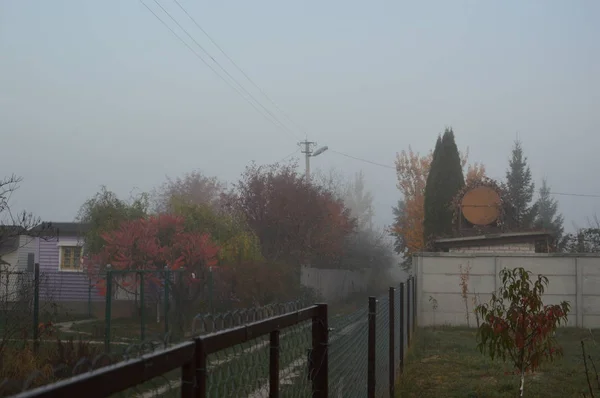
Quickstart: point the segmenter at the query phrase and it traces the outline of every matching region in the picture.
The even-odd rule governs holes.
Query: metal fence
[[[123,354],[101,353],[92,359],[80,359],[71,370],[73,377],[24,392],[19,397],[87,396],[92,397],[119,396],[151,397],[155,396],[180,397],[356,397],[393,397],[395,383],[403,371],[405,353],[411,343],[416,324],[415,278],[409,278],[407,282],[391,288],[383,295],[368,298],[357,310],[347,314],[328,313],[328,305],[322,304],[302,308],[302,303],[281,304],[255,309],[233,311],[219,315],[196,315],[192,321],[194,337],[185,342],[174,345],[163,342],[147,342],[127,346]],[[39,371],[22,385],[25,389],[42,384],[34,381],[41,375]]]
[[[328,335],[327,304],[319,304],[287,314],[202,336],[198,336],[191,340],[157,352],[145,354],[138,358],[128,360],[55,383],[22,393],[17,397],[45,397],[68,396],[104,397],[123,392],[127,396],[151,396],[162,395],[170,391],[182,397],[262,397],[272,391],[271,396],[279,396],[279,391],[286,390],[285,396],[299,396],[328,397],[328,364],[327,347]],[[127,389],[145,384],[160,377],[164,378],[166,387],[132,391]],[[307,337],[306,328],[310,329],[310,338],[289,340],[287,333]],[[173,371],[178,371],[178,381],[173,380]],[[308,352],[302,353],[300,347],[308,347]],[[296,355],[303,359],[296,364]],[[293,383],[288,383],[286,377],[292,379]]]
[[[329,376],[330,391],[334,397],[393,397],[396,380],[403,371],[405,354],[415,330],[416,320],[415,280],[412,276],[407,282],[391,288],[384,295],[368,297],[363,307],[347,316],[330,319],[329,361],[330,365]]]

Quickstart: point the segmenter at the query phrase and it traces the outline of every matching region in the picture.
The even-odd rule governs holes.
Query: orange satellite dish
[[[462,213],[466,220],[475,225],[483,226],[491,224],[498,219],[500,213],[499,209],[501,202],[500,195],[493,188],[482,186],[470,190],[462,197],[461,206]]]

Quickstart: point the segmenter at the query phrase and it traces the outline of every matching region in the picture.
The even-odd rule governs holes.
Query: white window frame
[[[75,241],[70,242],[58,242],[57,246],[59,250],[58,263],[58,270],[61,272],[79,273],[83,272],[83,263],[82,265],[84,253],[83,245]],[[66,247],[81,247],[80,261],[80,265],[79,269],[62,269],[62,250]]]

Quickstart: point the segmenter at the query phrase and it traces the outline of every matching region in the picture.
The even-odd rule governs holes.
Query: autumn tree
[[[367,188],[364,174],[361,170],[352,177],[354,178],[348,178],[337,170],[331,169],[328,174],[318,171],[313,176],[312,181],[327,191],[332,193],[336,198],[343,201],[346,207],[350,210],[351,216],[357,220],[357,227],[360,229],[368,229],[372,227],[372,220],[374,216],[373,205],[373,195]]]
[[[208,234],[186,232],[185,221],[182,217],[163,214],[160,215],[124,221],[116,228],[101,235],[104,245],[100,251],[85,258],[84,265],[88,275],[94,280],[100,294],[106,294],[106,266],[110,264],[112,270],[131,271],[131,273],[120,274],[112,279],[121,289],[137,294],[142,282],[149,292],[159,292],[166,280],[172,280],[169,290],[173,296],[175,304],[181,308],[176,309],[180,315],[184,308],[190,308],[201,296],[204,291],[200,276],[207,267],[214,267],[217,263],[217,254],[219,249]],[[162,272],[166,270],[182,272],[179,278],[169,278]],[[146,275],[138,275],[137,271],[157,271]],[[178,321],[184,322],[181,316]]]
[[[268,261],[279,262],[286,261],[295,264],[308,263],[314,266],[325,265],[338,265],[346,236],[354,230],[355,222],[350,216],[350,212],[341,201],[336,199],[332,193],[315,184],[308,182],[298,173],[296,164],[292,163],[283,165],[258,166],[254,164],[248,166],[228,198],[229,207],[244,215],[249,226],[259,239],[263,255]]]
[[[394,224],[391,229],[391,233],[396,237],[396,247],[399,254],[403,254],[408,261],[409,266],[413,254],[423,250],[425,245],[424,238],[423,224],[424,214],[424,196],[426,183],[432,158],[432,153],[423,156],[415,152],[409,147],[408,151],[403,151],[397,155],[396,163],[397,177],[398,179],[397,186],[404,198],[395,211],[396,215]]]
[[[406,250],[406,244],[404,238],[394,227],[399,225],[403,222],[405,215],[405,204],[403,200],[398,200],[397,205],[392,207],[392,212],[394,217],[393,226],[390,230],[390,234],[394,239],[394,251],[399,254],[405,254]]]
[[[437,140],[430,169],[425,188],[424,209],[424,232],[426,240],[441,236],[447,236],[452,234],[453,226],[453,210],[451,206],[454,198],[464,185],[464,179],[460,155],[455,142],[454,134],[452,128],[447,128],[442,137]]]
[[[409,267],[412,260],[412,255],[424,250],[425,246],[424,219],[424,206],[425,188],[433,157],[433,151],[423,156],[415,152],[409,147],[408,151],[403,151],[398,154],[396,160],[397,186],[403,197],[393,209],[394,221],[389,233],[395,238],[395,251],[405,257],[403,265]],[[485,175],[485,169],[483,165],[478,163],[468,166],[467,173],[468,178],[478,178]],[[464,153],[460,153],[460,164],[463,169],[467,165],[469,153],[467,149]]]
[[[477,182],[483,181],[487,178],[485,166],[481,163],[476,162],[468,165],[465,176],[465,185],[470,185]]]
[[[509,216],[509,224],[512,229],[525,230],[532,228],[537,214],[537,205],[532,203],[535,187],[530,168],[527,163],[527,157],[524,155],[521,143],[518,139],[514,144],[511,157],[509,161],[509,167],[506,173],[506,180],[505,184],[508,195],[508,201],[512,207]]]
[[[161,213],[172,211],[173,200],[185,203],[207,205],[211,207],[218,207],[221,196],[225,190],[225,184],[214,177],[208,177],[198,170],[185,174],[181,177],[173,178],[167,177],[167,180],[159,187],[155,189],[152,194],[154,208],[156,212]]]
[[[194,204],[187,201],[176,200],[172,201],[172,214],[183,218],[186,231],[205,234],[209,234],[220,249],[217,257],[220,265],[240,263],[244,261],[258,261],[262,260],[260,245],[257,237],[247,224],[243,215],[232,212],[227,212],[222,209],[217,209],[206,204]]]
[[[147,194],[143,193],[139,195],[133,196],[128,200],[121,199],[113,192],[102,186],[99,192],[85,202],[79,210],[76,220],[89,226],[84,236],[84,249],[86,253],[91,254],[99,253],[103,248],[106,243],[103,237],[104,235],[121,227],[122,223],[126,221],[135,220],[146,217],[148,213],[149,203],[149,198]]]

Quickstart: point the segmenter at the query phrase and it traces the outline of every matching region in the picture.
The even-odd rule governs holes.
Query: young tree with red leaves
[[[539,275],[535,281],[530,280],[531,273],[523,268],[504,269],[499,273],[503,285],[497,294],[493,294],[489,304],[478,305],[475,310],[483,321],[478,330],[478,347],[481,352],[488,355],[493,359],[499,357],[504,361],[509,360],[521,377],[520,396],[524,395],[524,384],[526,372],[533,372],[545,361],[551,361],[556,357],[562,355],[562,350],[553,337],[554,332],[559,325],[567,322],[567,315],[570,309],[569,303],[564,301],[557,305],[543,305],[542,296],[549,282],[546,276]]]
[[[196,276],[202,274],[203,269],[216,266],[218,247],[213,243],[209,235],[185,231],[184,218],[170,215],[161,215],[129,221],[125,221],[117,229],[102,235],[105,244],[101,251],[86,258],[84,263],[91,278],[97,281],[96,284],[101,294],[106,294],[106,282],[105,275],[106,265],[110,264],[112,270],[133,271],[114,279],[124,288],[137,291],[139,283],[136,271],[158,271],[145,276],[145,283],[161,288],[165,280],[161,272],[166,269],[175,271],[186,268],[182,279],[176,278],[171,291],[177,303],[183,303],[184,294],[189,292],[188,285],[201,282]],[[187,297],[188,301],[195,302],[203,291],[199,288],[194,288],[191,297]]]
[[[229,205],[245,216],[249,226],[259,239],[264,257],[269,261],[284,262],[296,265],[309,263],[313,266],[339,266],[345,238],[355,229],[356,223],[342,201],[336,199],[332,193],[317,185],[309,183],[298,171],[295,163],[281,165],[258,166],[253,164],[247,168],[228,198]]]

